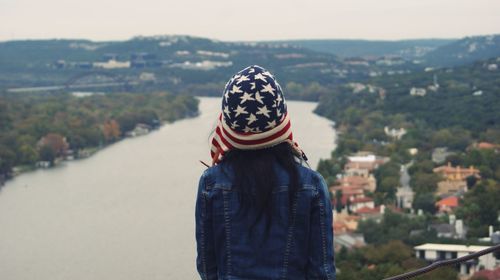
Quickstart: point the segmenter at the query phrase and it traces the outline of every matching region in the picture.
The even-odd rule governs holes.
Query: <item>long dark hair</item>
[[[256,211],[256,219],[250,223],[249,233],[251,233],[254,227],[260,219],[266,218],[266,232],[268,232],[272,218],[272,194],[278,183],[276,171],[277,164],[283,168],[288,174],[289,178],[288,193],[289,209],[291,209],[295,195],[299,187],[299,181],[298,164],[301,160],[295,156],[293,148],[286,142],[274,146],[269,148],[257,150],[232,150],[224,156],[224,164],[231,168],[233,172],[233,188],[237,191],[241,207],[239,212],[244,214],[251,209]]]

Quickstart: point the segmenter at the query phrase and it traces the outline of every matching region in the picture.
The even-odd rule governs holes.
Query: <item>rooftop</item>
[[[459,200],[457,196],[452,196],[439,200],[440,201],[436,202],[436,206],[441,207],[439,206],[457,207],[459,203]]]
[[[464,245],[446,244],[441,244],[428,243],[414,247],[415,250],[424,250],[443,251],[464,252],[469,252],[471,253],[480,251],[489,248],[488,246],[468,246]]]

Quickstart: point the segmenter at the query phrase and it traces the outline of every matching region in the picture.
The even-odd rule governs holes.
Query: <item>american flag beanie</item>
[[[290,120],[285,99],[281,87],[270,72],[260,66],[254,65],[242,70],[236,74],[226,83],[222,100],[222,111],[218,118],[216,128],[210,139],[212,164],[216,164],[221,161],[225,153],[233,149],[254,150],[271,147],[286,141],[290,143],[299,156],[307,159],[293,139]]]

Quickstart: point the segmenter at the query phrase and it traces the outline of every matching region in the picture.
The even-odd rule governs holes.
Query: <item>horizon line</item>
[[[0,43],[19,41],[51,41],[55,40],[68,41],[74,40],[75,41],[108,42],[117,42],[128,41],[140,38],[169,37],[188,37],[206,39],[214,41],[238,43],[241,42],[246,42],[250,43],[255,42],[278,42],[301,41],[327,41],[331,40],[348,41],[360,41],[383,42],[397,42],[404,41],[427,40],[458,40],[468,38],[490,36],[498,36],[500,33],[487,33],[485,34],[481,34],[469,35],[461,37],[420,37],[410,38],[388,39],[378,39],[356,38],[338,38],[333,37],[325,38],[304,38],[272,39],[250,40],[224,40],[196,35],[182,34],[167,34],[145,35],[136,35],[122,39],[99,39],[62,37],[30,38],[17,38],[4,40],[0,40]]]

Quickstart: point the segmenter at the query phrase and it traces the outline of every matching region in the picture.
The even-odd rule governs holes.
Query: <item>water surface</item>
[[[111,280],[198,279],[195,267],[194,208],[198,179],[204,168],[199,159],[209,162],[208,136],[215,122],[220,102],[218,98],[201,98],[201,116],[166,125],[148,135],[119,142],[84,160],[69,162],[51,170],[40,170],[22,175],[6,183],[0,192],[0,280]],[[334,132],[329,121],[312,113],[316,103],[288,101],[294,135],[309,157],[311,166],[315,167],[320,157],[328,157],[334,146]]]

